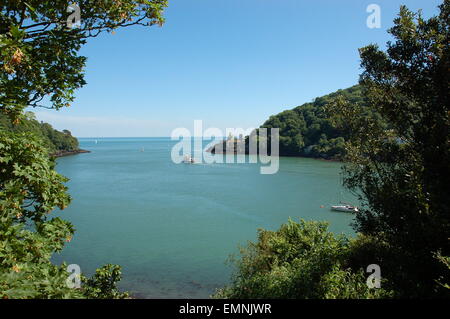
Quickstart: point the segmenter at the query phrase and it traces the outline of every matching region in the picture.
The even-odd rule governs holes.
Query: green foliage
[[[22,113],[26,107],[43,107],[57,109],[69,106],[74,99],[75,90],[85,85],[84,72],[86,58],[77,54],[88,38],[126,26],[163,24],[162,12],[167,5],[167,0],[100,0],[96,1],[82,0],[77,2],[81,10],[80,27],[69,29],[66,24],[70,14],[67,10],[69,2],[60,0],[54,1],[26,0],[7,0],[0,3],[0,222],[0,298],[123,298],[127,295],[119,293],[115,285],[120,278],[120,267],[108,265],[100,269],[92,279],[83,278],[84,283],[81,289],[69,289],[66,283],[68,276],[65,265],[57,266],[50,262],[51,255],[61,250],[65,242],[71,240],[74,230],[71,224],[57,217],[49,218],[49,213],[56,208],[64,209],[71,201],[64,183],[68,180],[55,172],[53,160],[49,158],[48,154],[78,149],[78,142],[68,131],[58,132],[47,123],[38,123],[31,113]]]
[[[260,128],[267,128],[269,153],[270,153],[270,128],[279,128],[279,156],[296,156],[342,160],[346,153],[346,141],[349,136],[349,127],[345,125],[345,120],[338,123],[335,115],[329,112],[337,99],[342,99],[351,104],[361,105],[359,110],[360,114],[370,120],[376,121],[380,126],[387,126],[382,121],[380,116],[366,105],[368,104],[365,97],[361,86],[357,85],[344,90],[340,90],[325,96],[316,98],[313,102],[304,104],[293,109],[284,111],[276,115],[270,117]],[[258,128],[245,140],[245,153],[249,153],[249,138],[253,138],[260,139]],[[223,142],[223,150],[227,150],[227,142]],[[236,151],[239,147],[235,141],[234,151]],[[214,147],[211,151],[215,152]]]
[[[339,160],[343,159],[346,153],[346,141],[349,136],[349,127],[345,125],[345,120],[338,122],[335,114],[330,114],[329,110],[335,103],[336,99],[342,99],[352,104],[360,105],[360,114],[370,120],[376,121],[380,126],[386,126],[378,114],[366,106],[368,104],[362,90],[361,86],[357,85],[344,90],[339,90],[331,94],[317,98],[311,103],[306,103],[291,110],[287,110],[270,117],[260,128],[267,128],[268,149],[270,155],[270,128],[279,128],[279,156],[298,156]],[[230,141],[223,141],[223,151],[230,149],[242,153],[249,153],[249,145],[250,139],[260,140],[259,129],[256,129],[251,135],[246,137],[244,147],[240,147],[235,139],[234,145],[228,145]],[[210,150],[214,153],[218,150],[214,147]]]
[[[124,299],[129,297],[129,293],[123,293],[118,290],[116,283],[121,280],[121,270],[120,266],[108,264],[99,269],[97,269],[95,275],[91,278],[87,278],[83,277],[83,281],[85,285],[83,288],[83,294],[89,298],[98,299]]]
[[[49,158],[47,151],[32,134],[25,134],[16,135],[0,132],[0,298],[61,298],[73,295],[65,285],[67,274],[63,267],[54,266],[49,261],[52,253],[62,249],[65,241],[70,239],[74,231],[71,224],[58,218],[49,219],[48,214],[56,207],[63,209],[69,204],[70,198],[63,183],[67,180],[53,170],[54,164]]]
[[[386,297],[390,295],[383,289],[369,289],[366,284],[366,279],[361,268],[354,272],[345,265],[349,255],[350,240],[344,236],[336,236],[327,230],[327,223],[321,222],[306,222],[302,220],[298,224],[291,220],[286,224],[282,225],[280,229],[276,231],[259,230],[258,240],[256,243],[250,242],[247,247],[241,249],[240,258],[232,259],[236,268],[231,285],[220,290],[215,294],[215,298],[315,298],[369,298]]]
[[[315,99],[314,102],[305,104],[271,117],[260,127],[269,128],[280,128],[280,155],[285,156],[297,156],[320,157],[330,159],[339,159],[345,154],[344,145],[347,135],[345,129],[337,128],[330,117],[325,111],[326,108],[336,97],[341,96],[352,103],[363,103],[364,101],[360,86],[355,86],[344,90],[340,90],[331,94]]]
[[[449,103],[450,52],[449,45],[450,0],[445,0],[440,7],[440,14],[427,20],[403,7],[390,32],[396,40],[387,44],[387,52],[380,51],[376,45],[370,45],[360,50],[363,71],[359,86],[352,88],[354,95],[342,91],[270,118],[263,126],[281,128],[280,155],[325,154],[330,151],[344,158],[344,185],[359,195],[364,207],[357,215],[356,228],[360,233],[356,239],[337,238],[327,232],[323,224],[302,222],[296,225],[291,221],[275,232],[260,231],[258,242],[249,244],[235,261],[236,269],[231,285],[217,292],[216,298],[416,298],[449,297],[450,267],[449,257],[450,211],[450,198],[447,194],[450,174]],[[368,289],[364,281],[364,268],[371,264],[380,264],[384,281],[380,290]],[[330,140],[342,138],[333,145]]]
[[[79,144],[77,139],[71,135],[70,131],[65,130],[62,132],[53,129],[51,125],[47,123],[38,122],[32,112],[27,112],[18,122],[17,124],[13,124],[6,116],[0,113],[0,130],[18,133],[24,133],[28,132],[32,133],[39,138],[48,150],[49,154],[57,154],[58,152],[69,151],[74,151],[79,149]]]
[[[450,270],[450,257],[446,256],[442,256],[441,253],[437,253],[435,256],[437,260],[441,262],[447,269],[448,270]],[[450,283],[448,278],[445,280],[447,280],[446,284],[445,282],[441,282],[445,279],[441,277],[438,281],[437,279],[437,283],[443,287],[450,290]]]
[[[86,84],[84,77],[84,70],[86,58],[77,54],[88,37],[94,37],[103,32],[111,32],[117,28],[140,24],[148,26],[165,22],[162,16],[163,9],[167,6],[167,0],[95,0],[81,0],[77,2],[81,10],[81,23],[79,27],[68,29],[66,24],[71,12],[67,12],[69,2],[64,0],[51,1],[30,0],[5,0],[0,5],[0,88],[0,112],[5,114],[12,120],[16,120],[27,106],[43,106],[57,109],[69,106],[74,99],[75,90]]]
[[[367,273],[364,273],[362,269],[357,272],[354,272],[349,269],[344,269],[338,264],[336,264],[331,271],[324,275],[321,280],[321,290],[323,294],[322,298],[327,299],[370,299],[391,298],[394,293],[383,288],[368,288],[366,281],[367,279]]]
[[[385,243],[385,260],[384,273],[394,287],[398,297],[441,297],[449,293],[436,283],[439,278],[448,281],[450,270],[434,256],[439,252],[446,256],[450,255],[449,235],[450,231],[450,201],[448,190],[450,171],[449,122],[449,82],[450,52],[448,41],[450,34],[449,26],[450,2],[446,0],[440,7],[440,14],[427,20],[403,7],[390,32],[396,41],[388,43],[386,52],[380,51],[376,45],[370,45],[360,50],[363,71],[360,81],[370,107],[380,115],[387,128],[375,120],[361,116],[362,105],[349,103],[342,99],[334,101],[335,123],[344,123],[349,129],[344,183],[348,188],[360,194],[360,199],[365,202],[365,209],[357,215],[357,229],[369,236],[377,238]]]
[[[66,265],[57,266],[51,263],[50,259],[53,254],[62,250],[66,241],[70,241],[74,233],[74,228],[70,223],[57,217],[50,218],[49,214],[56,208],[65,209],[71,201],[64,183],[68,180],[57,173],[54,169],[55,162],[48,156],[48,151],[36,136],[30,133],[0,132],[0,298],[124,298],[128,295],[119,293],[115,285],[120,279],[120,267],[108,265],[97,271],[93,278],[88,279],[83,276],[83,285],[81,289],[70,289],[66,282],[69,274],[66,270]]]

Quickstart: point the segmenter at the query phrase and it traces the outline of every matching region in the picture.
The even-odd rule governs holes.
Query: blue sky
[[[436,14],[440,0],[196,0],[172,0],[165,14],[167,22],[163,27],[134,27],[118,30],[115,35],[107,34],[88,41],[80,53],[88,57],[86,72],[87,85],[76,92],[76,100],[70,108],[57,111],[34,109],[38,119],[51,123],[56,129],[69,129],[77,137],[111,137],[170,136],[172,130],[178,127],[192,129],[194,120],[203,120],[205,127],[231,128],[238,127],[247,128],[260,126],[269,116],[312,100],[316,97],[356,84],[360,73],[357,49],[370,43],[377,43],[383,47],[390,36],[386,33],[402,3],[414,10],[421,9],[426,17]],[[368,4],[377,3],[381,8],[382,29],[369,29],[366,24]]]

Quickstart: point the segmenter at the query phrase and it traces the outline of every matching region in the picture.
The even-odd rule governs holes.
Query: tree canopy
[[[257,298],[276,299],[293,299],[297,298],[308,299],[365,298],[371,299],[376,298],[390,297],[392,292],[382,289],[370,289],[366,284],[366,275],[363,269],[352,270],[350,260],[355,250],[356,242],[343,235],[337,236],[328,231],[328,225],[324,222],[307,222],[303,220],[296,222],[290,220],[276,231],[259,230],[257,242],[251,242],[245,247],[241,247],[240,256],[231,260],[237,268],[230,285],[216,292],[214,298],[249,299]]]
[[[127,298],[128,294],[119,292],[116,286],[121,277],[120,266],[107,265],[98,269],[91,278],[81,277],[82,285],[80,289],[72,288],[66,283],[69,275],[65,265],[53,265],[50,259],[53,254],[63,249],[65,243],[71,239],[75,229],[70,223],[50,213],[57,209],[64,210],[71,200],[65,185],[67,179],[55,172],[55,162],[48,154],[57,151],[78,149],[78,142],[67,129],[62,132],[55,131],[49,124],[36,121],[33,114],[23,111],[28,107],[41,107],[56,109],[70,106],[77,89],[85,85],[84,72],[86,57],[79,55],[79,51],[88,38],[97,36],[103,32],[112,32],[118,28],[136,25],[161,25],[164,21],[162,14],[167,4],[167,0],[82,0],[78,1],[81,19],[76,28],[70,28],[70,12],[67,1],[5,0],[0,3],[0,298]]]
[[[357,217],[357,230],[389,244],[385,252],[392,258],[385,258],[385,272],[401,296],[425,296],[439,295],[443,291],[435,284],[440,277],[449,278],[449,270],[436,256],[442,254],[447,257],[450,253],[449,237],[450,231],[450,201],[447,195],[450,175],[449,114],[449,83],[450,51],[449,47],[450,25],[450,2],[446,0],[440,7],[440,14],[427,20],[423,18],[420,12],[414,14],[403,5],[389,32],[395,40],[388,43],[386,52],[381,51],[375,44],[360,49],[362,72],[360,81],[371,107],[389,124],[389,130],[375,122],[360,116],[361,105],[339,100],[330,111],[336,113],[336,123],[343,123],[350,127],[344,181],[347,187],[360,195],[366,207]]]
[[[376,121],[383,126],[387,125],[376,111],[368,107],[368,102],[363,92],[363,88],[358,85],[342,90],[317,98],[312,102],[301,105],[272,116],[259,127],[262,128],[267,128],[269,145],[270,152],[270,128],[279,128],[279,156],[296,156],[329,159],[342,160],[346,153],[345,143],[349,137],[349,127],[345,125],[337,126],[334,119],[334,115],[329,114],[326,110],[334,103],[336,99],[345,99],[348,103],[361,105],[360,114],[370,120]],[[256,129],[245,141],[245,150],[241,151],[244,153],[249,153],[249,138],[259,138],[259,129]],[[233,150],[233,145],[227,145],[225,141],[223,145],[223,150],[229,149]],[[241,146],[235,140],[234,150],[236,151]],[[215,147],[210,150],[216,152]]]
[[[0,129],[6,132],[23,133],[27,132],[32,133],[39,138],[47,149],[49,154],[53,155],[62,152],[78,151],[79,147],[79,141],[67,130],[59,131],[54,129],[50,124],[37,121],[33,113],[31,112],[26,112],[19,124],[14,124],[4,115],[0,113]]]
[[[326,106],[330,103],[338,96],[342,96],[353,103],[364,103],[364,99],[360,86],[356,86],[343,90],[341,90],[325,96],[316,98],[313,102],[304,104],[293,109],[284,111],[276,115],[270,117],[261,127],[266,128],[280,128],[280,156],[297,156],[320,157],[330,159],[341,159],[345,152],[344,143],[348,136],[344,129],[337,128],[333,123],[330,117],[324,111]]]
[[[260,230],[258,241],[247,245],[236,260],[232,284],[216,293],[216,297],[237,298],[291,298],[377,298],[381,297],[414,298],[441,298],[450,296],[450,200],[448,193],[450,170],[449,106],[450,32],[450,0],[443,1],[438,15],[427,20],[403,6],[389,31],[395,40],[388,42],[386,53],[373,44],[360,49],[362,72],[359,86],[349,91],[358,92],[356,98],[340,93],[282,113],[270,119],[263,126],[281,127],[282,143],[287,151],[302,152],[305,146],[321,140],[315,129],[325,130],[329,136],[340,134],[345,137],[343,158],[344,185],[359,196],[362,206],[356,217],[355,229],[359,235],[353,240],[331,236],[321,224],[290,221],[275,232]],[[371,264],[379,264],[384,280],[380,291],[367,290],[362,284],[366,267]]]
[[[48,155],[48,150],[33,133],[18,133],[13,135],[0,131],[0,287],[0,299],[19,298],[123,298],[129,296],[117,290],[116,283],[121,277],[120,266],[107,265],[97,270],[92,278],[80,277],[83,284],[80,289],[73,289],[67,285],[68,273],[66,264],[58,266],[51,263],[50,259],[53,254],[62,250],[65,243],[71,240],[74,233],[74,225],[58,217],[50,217],[50,213],[56,208],[63,210],[69,205],[71,199],[64,184],[68,180],[54,170],[55,163]]]
[[[30,106],[57,109],[70,106],[76,90],[86,84],[84,77],[84,70],[86,62],[86,57],[79,55],[79,51],[88,38],[97,36],[103,32],[112,32],[118,28],[136,25],[150,26],[155,24],[162,25],[164,21],[162,13],[167,4],[167,0],[82,0],[78,1],[81,19],[78,27],[68,28],[67,22],[72,14],[68,10],[69,2],[62,0],[52,1],[30,0],[25,1],[17,0],[5,0],[0,3],[0,111],[10,117],[13,121],[19,118],[23,109]]]

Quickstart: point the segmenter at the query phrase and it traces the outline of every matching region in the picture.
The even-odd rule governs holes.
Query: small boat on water
[[[345,212],[354,213],[358,212],[358,208],[354,206],[350,205],[346,204],[348,205],[337,205],[331,206],[331,210],[336,211]]]
[[[186,155],[183,160],[183,163],[190,164],[194,164],[195,162],[195,161],[191,156],[187,155]]]

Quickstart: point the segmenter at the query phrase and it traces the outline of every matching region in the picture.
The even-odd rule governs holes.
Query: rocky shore
[[[77,150],[67,151],[61,151],[51,154],[51,156],[56,157],[61,157],[75,155],[85,153],[90,153],[90,151],[81,149]]]

